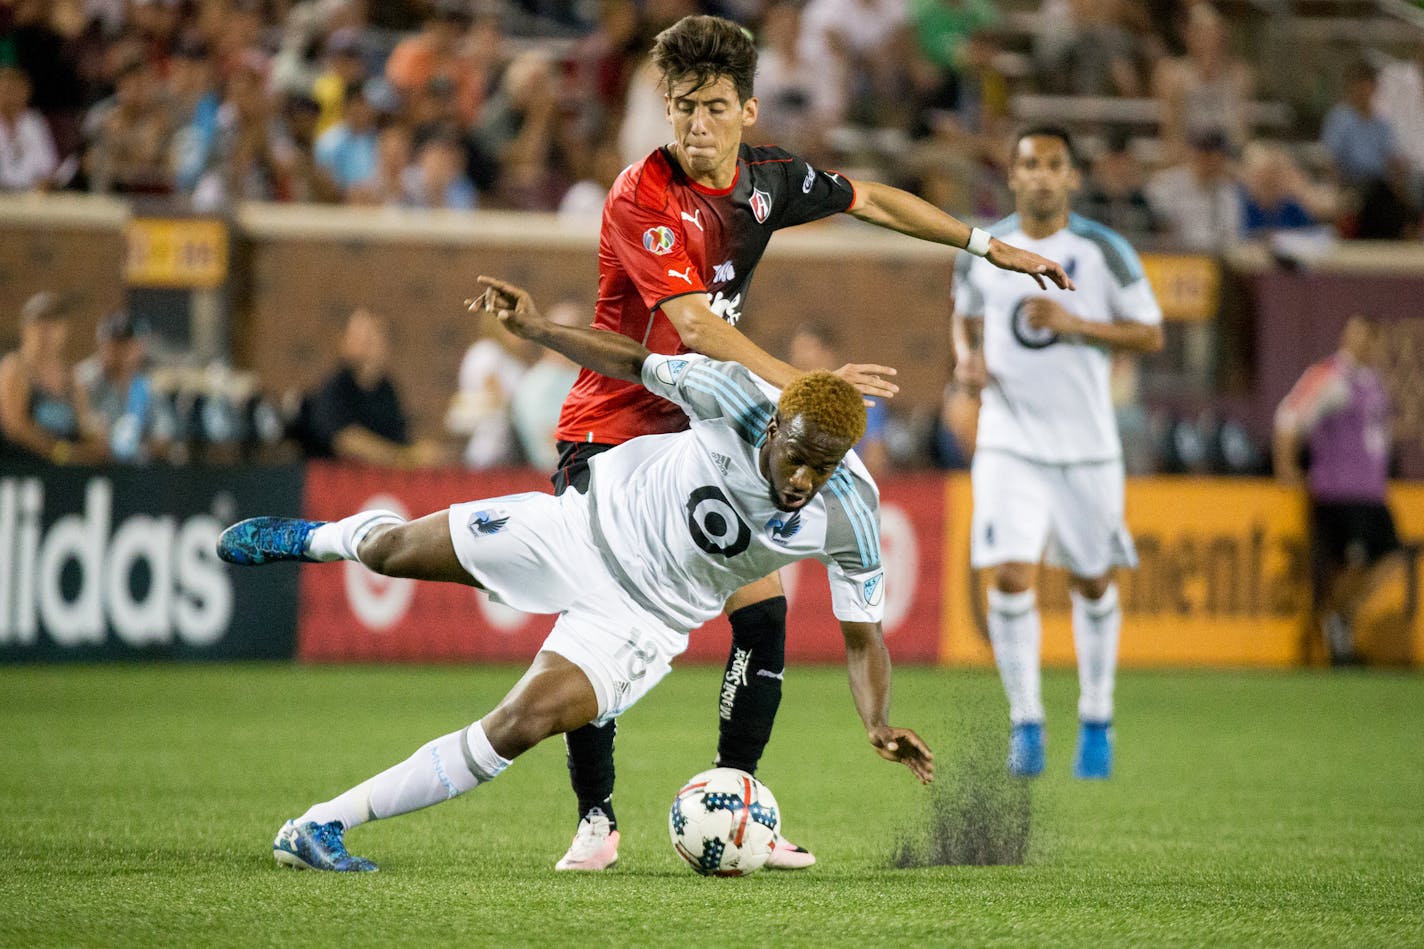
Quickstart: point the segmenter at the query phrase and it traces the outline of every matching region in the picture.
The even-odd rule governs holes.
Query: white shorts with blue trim
[[[1124,521],[1124,472],[1121,460],[1067,464],[1039,463],[1007,452],[986,449],[976,452],[972,464],[973,511],[971,533],[971,565],[977,569],[1008,563],[1044,563],[1065,568],[1077,577],[1092,578],[1103,576],[1114,566],[1136,566],[1138,556]]]
[[[674,629],[639,606],[610,573],[590,535],[586,496],[570,490],[561,495],[528,493],[457,504],[449,509],[449,532],[460,564],[493,598],[525,612],[561,614],[541,648],[558,654],[581,667],[597,694],[599,715],[594,724],[604,724],[626,711],[669,672],[671,660],[687,648],[687,632]]]

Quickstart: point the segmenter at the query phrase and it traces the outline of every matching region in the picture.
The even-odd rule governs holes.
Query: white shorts
[[[985,449],[975,453],[972,464],[973,511],[971,541],[971,563],[976,569],[1014,562],[1048,564],[1065,568],[1077,577],[1093,578],[1105,575],[1114,566],[1137,566],[1136,550],[1124,522],[1124,470],[1121,461],[1062,464],[1039,463],[1005,452]]]
[[[631,707],[670,671],[670,662],[687,648],[688,632],[671,628],[639,606],[608,571],[590,534],[585,495],[571,490],[559,496],[542,493],[519,494],[453,505],[448,511],[451,539],[461,565],[494,598],[524,612],[561,614],[541,648],[559,654],[579,666],[590,680],[599,702],[595,724],[603,725]]]

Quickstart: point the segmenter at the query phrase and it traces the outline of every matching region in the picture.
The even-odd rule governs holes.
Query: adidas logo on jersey
[[[726,455],[713,451],[715,452],[711,452],[711,457],[721,473],[725,476],[728,471],[731,459]]]

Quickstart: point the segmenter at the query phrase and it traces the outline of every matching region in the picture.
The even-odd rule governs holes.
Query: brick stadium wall
[[[74,305],[69,354],[77,360],[92,351],[96,322],[105,313],[121,305],[124,299],[122,218],[115,212],[87,218],[76,218],[65,215],[17,215],[0,221],[0,353],[18,345],[19,312],[25,301],[34,293],[43,290],[61,291],[70,297]]]
[[[470,318],[460,303],[474,291],[476,274],[487,273],[523,284],[544,304],[567,298],[591,304],[597,282],[596,237],[588,229],[571,235],[558,230],[551,219],[524,217],[511,232],[503,224],[472,234],[439,229],[424,236],[402,234],[397,241],[377,230],[343,234],[254,220],[245,246],[250,282],[234,326],[234,357],[238,365],[258,367],[270,387],[307,389],[331,368],[333,348],[348,313],[362,305],[389,316],[393,325],[394,373],[418,432],[439,436],[444,409],[454,388],[460,359],[471,342],[492,329],[491,321]],[[810,238],[791,232],[777,236],[754,281],[741,328],[773,353],[782,355],[796,324],[813,319],[831,326],[847,359],[893,365],[900,371],[900,404],[937,405],[945,378],[952,254],[938,248],[899,254],[879,236],[863,254],[847,258],[843,242],[834,251],[821,247],[831,235],[859,237],[862,225],[801,228]],[[545,227],[551,236],[549,246],[532,245]],[[328,219],[339,230],[342,216]]]

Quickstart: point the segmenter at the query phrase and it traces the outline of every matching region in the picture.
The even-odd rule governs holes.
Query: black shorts
[[[1312,502],[1313,529],[1312,534],[1313,556],[1317,567],[1358,567],[1372,564],[1401,547],[1392,516],[1383,502]]]
[[[561,495],[571,486],[581,494],[588,491],[590,473],[588,463],[591,458],[616,446],[600,443],[559,441],[556,446],[559,451],[558,466],[551,477],[556,495]]]

